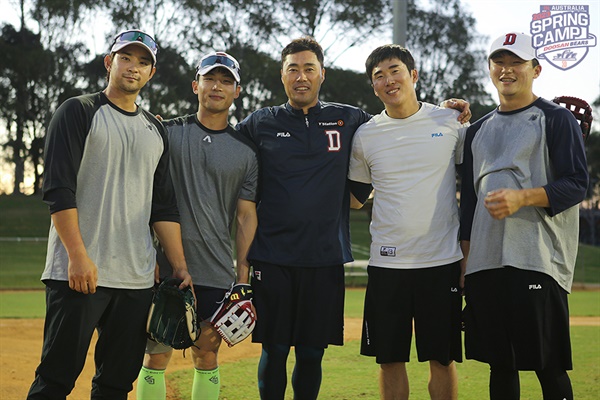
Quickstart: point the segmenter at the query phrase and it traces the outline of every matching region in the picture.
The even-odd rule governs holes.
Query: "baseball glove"
[[[558,96],[553,99],[554,103],[561,105],[570,110],[575,117],[578,121],[580,125],[582,132],[584,140],[588,137],[591,127],[593,119],[592,109],[588,103],[584,100],[575,97],[567,96]]]
[[[252,332],[255,326],[256,318],[252,308],[252,298],[253,292],[250,284],[235,284],[225,295],[220,306],[211,318],[210,322],[221,336],[226,343],[231,347],[247,338]]]
[[[150,338],[158,342],[169,346],[175,349],[185,349],[191,347],[200,335],[200,331],[197,324],[197,319],[195,303],[195,299],[191,288],[187,287],[182,290],[178,287],[182,281],[174,278],[166,278],[155,291],[147,322],[147,332]]]

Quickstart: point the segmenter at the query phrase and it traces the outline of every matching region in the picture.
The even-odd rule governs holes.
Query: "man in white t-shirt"
[[[371,228],[372,241],[368,271],[369,277],[365,301],[361,355],[375,356],[380,368],[380,392],[383,399],[408,399],[409,387],[405,364],[409,361],[414,321],[418,360],[430,362],[429,392],[432,399],[457,399],[457,377],[454,361],[462,362],[461,337],[461,261],[463,257],[458,240],[459,220],[456,193],[456,179],[455,164],[462,163],[462,149],[466,127],[457,121],[458,111],[418,101],[415,90],[418,75],[413,58],[408,50],[398,45],[384,45],[374,50],[366,61],[366,69],[375,93],[385,105],[385,110],[358,129],[354,138],[349,173],[352,187],[372,186],[375,192]],[[360,208],[366,199],[353,198],[353,208]],[[353,190],[353,194],[369,192],[362,190]]]

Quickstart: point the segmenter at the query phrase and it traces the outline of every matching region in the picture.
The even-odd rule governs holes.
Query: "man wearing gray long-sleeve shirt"
[[[46,265],[41,279],[46,286],[46,315],[41,359],[27,399],[64,399],[70,394],[84,365],[94,330],[99,333],[94,353],[96,373],[92,381],[91,399],[126,400],[142,363],[146,341],[146,321],[152,298],[156,254],[152,245],[151,228],[155,231],[173,266],[173,275],[183,281],[182,287],[193,284],[184,257],[176,198],[169,172],[168,143],[165,130],[158,120],[135,103],[140,90],[154,76],[158,46],[151,36],[139,30],[127,30],[116,36],[103,62],[108,74],[108,86],[101,92],[74,97],[64,102],[53,115],[46,136],[43,200],[49,207],[51,218]]]
[[[519,370],[534,370],[542,387],[544,399],[574,399],[567,370],[572,369],[567,295],[571,289],[577,251],[578,229],[578,205],[585,196],[588,180],[581,130],[570,111],[536,96],[532,91],[533,81],[540,75],[541,69],[529,36],[519,33],[508,33],[493,41],[488,60],[491,79],[497,89],[500,101],[498,108],[475,123],[468,129],[465,144],[461,201],[461,244],[467,261],[465,280],[465,337],[466,357],[490,364],[490,399],[519,399]]]

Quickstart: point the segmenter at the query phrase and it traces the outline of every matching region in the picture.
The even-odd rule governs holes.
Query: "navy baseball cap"
[[[231,72],[235,79],[238,84],[240,83],[240,72],[241,70],[238,61],[232,56],[224,52],[212,52],[202,57],[197,66],[196,78],[200,75],[204,75],[213,69],[219,67],[225,68]]]
[[[116,35],[111,49],[111,53],[117,52],[126,46],[134,44],[143,47],[150,52],[155,65],[157,60],[156,58],[158,50],[158,46],[153,37],[143,31],[133,29],[135,30],[129,30],[123,31]]]

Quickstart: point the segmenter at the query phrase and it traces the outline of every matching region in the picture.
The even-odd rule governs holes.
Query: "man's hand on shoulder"
[[[464,124],[470,121],[472,114],[470,108],[470,104],[467,100],[460,99],[450,98],[452,99],[445,100],[440,103],[440,107],[447,108],[451,108],[457,110],[461,112],[457,119],[460,123]]]

